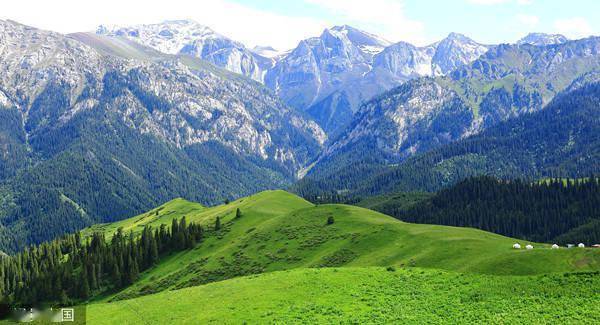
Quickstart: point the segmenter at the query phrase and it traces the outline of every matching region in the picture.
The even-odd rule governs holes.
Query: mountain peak
[[[448,38],[462,38],[466,37],[465,35],[460,33],[454,32],[450,32],[447,37]]]
[[[548,45],[561,44],[567,42],[568,40],[566,37],[560,34],[533,33],[530,33],[518,41],[517,42],[518,45],[528,44],[538,46],[544,46]]]
[[[454,32],[450,32],[447,37],[442,40],[441,42],[447,41],[451,41],[470,42],[475,42],[470,38],[468,37],[463,34]]]
[[[358,46],[372,46],[384,48],[392,44],[392,43],[379,36],[359,29],[346,24],[342,25],[334,26],[325,30],[330,32],[343,34],[354,44]]]

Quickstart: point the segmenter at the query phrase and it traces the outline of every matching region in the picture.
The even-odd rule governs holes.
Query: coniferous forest
[[[539,242],[578,243],[595,244],[600,242],[600,179],[595,178],[576,180],[553,179],[536,182],[531,182],[520,180],[501,180],[491,177],[483,176],[465,180],[450,188],[441,191],[432,197],[407,208],[402,207],[400,200],[397,204],[389,204],[377,210],[408,222],[468,227],[473,227],[512,237],[521,238]]]
[[[44,303],[52,305],[66,305],[85,300],[98,293],[115,291],[132,284],[138,279],[140,273],[158,263],[160,258],[171,253],[194,247],[203,238],[203,227],[194,223],[187,223],[185,217],[179,220],[173,219],[170,229],[163,224],[156,230],[147,225],[139,236],[132,233],[126,234],[120,228],[109,240],[101,233],[94,233],[91,238],[83,239],[80,233],[67,235],[59,239],[29,248],[13,256],[0,258],[0,297],[5,300],[0,302],[26,306]]]

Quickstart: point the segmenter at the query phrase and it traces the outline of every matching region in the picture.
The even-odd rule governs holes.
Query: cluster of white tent
[[[521,245],[518,243],[516,243],[512,245],[514,249],[521,249]],[[551,247],[551,249],[559,249],[560,247],[559,245],[555,244],[554,243]],[[529,244],[524,247],[529,250],[535,248],[531,245]],[[580,248],[585,248],[585,245],[582,243],[580,243],[576,246]],[[575,245],[569,244],[568,247],[569,248],[573,247]]]

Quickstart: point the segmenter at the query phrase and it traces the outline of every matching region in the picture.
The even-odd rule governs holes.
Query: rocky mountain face
[[[443,75],[458,67],[471,62],[487,51],[489,47],[475,42],[462,35],[453,33],[443,40],[425,47],[419,47],[403,42],[392,44],[378,37],[348,26],[339,26],[324,31],[320,37],[304,40],[288,55],[276,63],[273,69],[269,70],[265,79],[266,85],[271,88],[285,101],[292,106],[308,112],[328,133],[333,134],[348,122],[360,104],[381,93],[414,78]]]
[[[318,153],[326,138],[320,127],[285,105],[268,90],[259,84],[191,57],[166,55],[121,38],[90,34],[79,34],[69,37],[36,29],[9,21],[0,21],[0,110],[2,129],[0,133],[0,175],[3,181],[0,190],[0,231],[13,234],[1,245],[13,249],[97,222],[130,216],[176,196],[182,196],[209,203],[271,187],[279,187],[294,179],[296,172]],[[21,226],[32,223],[26,230]]]
[[[272,66],[273,62],[271,58],[262,56],[255,51],[249,50],[242,44],[219,34],[207,27],[190,20],[178,20],[176,21],[166,21],[162,23],[124,27],[118,26],[100,26],[97,30],[97,34],[112,36],[124,37],[167,54],[185,54],[204,59],[218,66],[228,70],[251,78],[257,81],[262,81],[266,70]]]
[[[590,38],[551,46],[517,45],[501,45],[491,49],[469,65],[455,69],[446,76],[431,78],[420,78],[406,83],[362,105],[349,127],[325,149],[308,174],[321,179],[331,177],[341,179],[345,167],[355,166],[366,159],[372,164],[379,166],[399,162],[411,156],[480,132],[502,121],[528,113],[539,111],[560,92],[586,73],[600,70],[600,38]]]
[[[426,76],[443,76],[456,69],[472,62],[488,51],[491,47],[476,42],[461,34],[451,33],[445,39],[425,47],[418,47],[405,42],[400,42],[390,46],[374,57],[373,68],[362,81],[365,88],[369,84],[378,84],[379,88],[387,90],[413,79]]]
[[[417,47],[411,44],[403,42],[397,43],[387,48],[375,57],[374,61],[372,74],[387,74],[388,77],[395,79],[395,83],[401,83],[417,77],[428,76],[437,76],[444,75],[457,68],[470,63],[486,52],[490,47],[477,43],[463,35],[455,33],[451,33],[448,37],[438,42],[428,46],[422,47]]]
[[[533,33],[532,33],[530,33],[523,38],[516,42],[518,45],[529,44],[531,45],[542,46],[560,44],[567,42],[569,40],[565,36],[558,34]]]
[[[337,26],[326,30],[318,37],[311,38],[301,41],[298,46],[278,62],[266,73],[265,84],[276,92],[282,99],[293,107],[303,110],[320,101],[332,93],[341,89],[350,82],[362,78],[371,68],[373,55],[383,50],[390,43],[373,35],[360,31],[349,26]],[[362,99],[358,96],[352,96],[351,100],[354,104]]]

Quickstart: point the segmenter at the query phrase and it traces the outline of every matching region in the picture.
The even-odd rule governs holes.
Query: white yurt
[[[583,243],[579,243],[578,246],[580,248],[585,248],[585,245]]]
[[[526,245],[526,249],[530,250],[534,248],[532,245]]]
[[[521,245],[519,243],[515,243],[512,247],[515,249],[521,249]]]
[[[560,247],[556,244],[553,244],[551,248],[553,249],[557,249]]]

